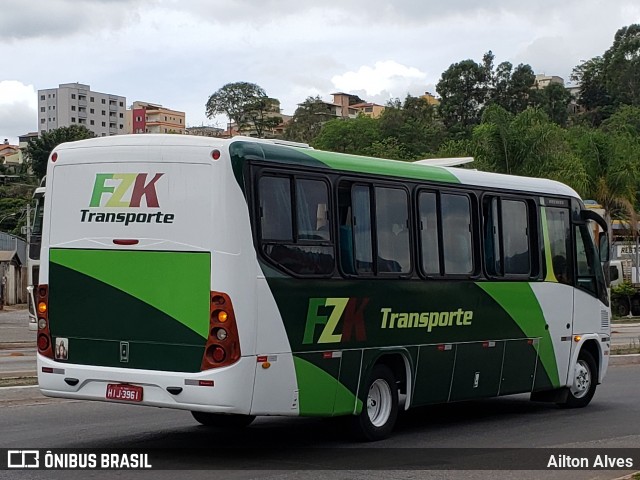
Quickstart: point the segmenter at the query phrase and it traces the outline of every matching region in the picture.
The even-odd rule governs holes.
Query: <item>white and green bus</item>
[[[41,391],[49,396],[185,409],[201,424],[227,427],[248,425],[257,415],[347,417],[360,438],[373,441],[390,435],[400,408],[520,393],[569,407],[587,406],[607,370],[610,347],[610,311],[601,260],[589,223],[602,220],[586,209],[574,190],[555,181],[331,153],[282,142],[239,137],[229,140],[173,135],[122,135],[59,145],[49,159],[38,300],[38,374]]]

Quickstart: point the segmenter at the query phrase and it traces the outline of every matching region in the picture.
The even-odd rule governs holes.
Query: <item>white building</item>
[[[76,125],[84,125],[98,136],[107,136],[125,133],[126,98],[122,96],[91,91],[89,85],[74,83],[60,84],[58,88],[38,90],[38,130],[39,134],[61,127]]]

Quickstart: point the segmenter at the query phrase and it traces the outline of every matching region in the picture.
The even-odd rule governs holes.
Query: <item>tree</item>
[[[379,142],[383,140],[380,136],[377,120],[363,115],[361,115],[353,119],[349,118],[345,119],[334,119],[324,124],[320,133],[313,143],[314,147],[324,150],[360,155],[367,155],[375,142]]]
[[[487,98],[488,88],[487,84],[488,78],[486,67],[469,59],[451,65],[442,75],[440,80],[436,86],[436,90],[441,97],[438,111],[445,125],[453,137],[465,137],[473,127],[480,122],[481,112]]]
[[[309,97],[303,102],[298,107],[294,113],[293,117],[285,129],[284,138],[288,140],[307,143],[312,143],[319,134],[324,123],[337,117],[332,113],[329,105],[318,96],[315,97]]]
[[[231,122],[235,122],[239,131],[254,128],[259,138],[267,130],[280,123],[282,119],[273,114],[275,100],[268,98],[263,88],[256,84],[245,82],[227,83],[211,95],[205,105],[207,118],[211,118],[219,114],[225,114]],[[280,118],[277,122],[273,118]]]
[[[614,114],[602,123],[601,128],[604,132],[620,134],[621,133],[628,133],[637,138],[640,138],[640,107],[636,106],[622,105]]]
[[[586,110],[582,116],[593,126],[598,126],[616,111],[620,105],[627,105],[640,106],[640,24],[634,24],[618,30],[615,35],[613,44],[604,54],[583,62],[574,68],[571,79],[580,84],[580,95],[578,103]]]
[[[624,297],[626,300],[628,308],[628,316],[631,317],[632,315],[632,306],[631,299],[637,292],[633,284],[629,281],[624,281],[624,282],[616,286],[611,289],[611,296],[614,298],[619,298]],[[622,309],[626,311],[626,308]],[[615,313],[620,313],[619,311]]]
[[[618,133],[606,132],[600,129],[579,126],[572,128],[568,131],[572,149],[578,157],[582,159],[588,175],[586,193],[586,197],[596,200],[605,210],[605,218],[609,223],[612,217],[626,216],[631,217],[635,216],[634,202],[639,178],[640,154],[637,140],[627,132]]]
[[[245,129],[248,127],[255,131],[256,136],[260,138],[264,137],[266,132],[273,129],[282,123],[282,118],[279,114],[279,102],[274,99],[266,97],[261,97],[256,99],[254,103],[248,106],[249,107],[244,114],[242,123]],[[240,131],[243,128],[239,127]]]
[[[571,94],[562,84],[553,82],[542,89],[538,91],[535,100],[535,105],[542,109],[552,121],[561,126],[566,126],[568,118],[568,106],[572,99]]]
[[[640,24],[634,24],[617,30],[613,44],[605,53],[603,59],[605,67],[604,75],[606,87],[616,106],[622,104],[640,106]]]
[[[402,104],[397,99],[388,103],[378,120],[381,138],[388,140],[388,145],[391,139],[395,139],[395,144],[402,147],[404,157],[388,157],[390,158],[413,159],[421,158],[436,152],[446,133],[441,122],[437,117],[435,107],[422,98],[408,95]]]
[[[524,111],[532,102],[532,88],[535,82],[535,75],[529,65],[519,64],[514,70],[511,62],[503,62],[497,66],[496,72],[489,72],[491,79],[488,101],[501,106],[508,111],[515,114]]]
[[[409,153],[406,150],[405,146],[399,142],[397,138],[389,137],[379,141],[373,142],[371,146],[363,150],[363,154],[368,156],[380,158],[392,159],[405,161],[413,159]]]
[[[40,137],[30,140],[24,152],[31,167],[35,175],[39,178],[45,177],[46,173],[48,158],[55,147],[62,143],[91,138],[95,136],[93,132],[88,129],[83,125],[74,125],[66,127],[60,127],[47,132],[42,133]]]
[[[475,158],[474,167],[483,170],[525,176],[550,178],[561,181],[570,185],[579,192],[585,192],[587,183],[587,175],[585,167],[578,156],[574,154],[566,137],[566,131],[554,123],[539,109],[529,108],[515,116],[498,105],[491,105],[485,110],[481,124],[474,128],[470,146],[467,146]]]
[[[494,70],[494,54],[490,51],[484,54],[481,65],[471,60],[467,60],[451,65],[442,75],[436,87],[437,91],[441,97],[439,112],[452,138],[463,138],[469,134],[474,126],[479,124],[485,107],[490,104],[497,104],[509,112],[516,114],[522,112],[533,103],[533,96],[532,88],[535,82],[535,75],[531,67],[525,64],[520,64],[514,69],[512,64],[508,62],[503,62]]]
[[[578,99],[578,103],[585,111],[583,116],[591,126],[598,126],[608,115],[612,108],[612,100],[605,83],[605,65],[602,57],[596,57],[584,62],[574,68],[570,78],[580,85],[580,93]]]

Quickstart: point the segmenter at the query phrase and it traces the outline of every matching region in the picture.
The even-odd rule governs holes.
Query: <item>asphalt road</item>
[[[230,433],[198,426],[188,412],[103,403],[53,400],[44,403],[31,400],[5,402],[0,408],[0,448],[123,448],[136,450],[147,448],[186,449],[226,447],[251,448],[285,452],[295,447],[330,448],[348,454],[348,448],[360,447],[346,438],[340,424],[334,420],[273,418],[259,419],[247,429]],[[416,409],[402,415],[393,438],[374,444],[365,444],[364,448],[375,448],[375,455],[382,455],[391,448],[427,448],[488,447],[511,448],[546,447],[555,448],[639,448],[640,439],[640,364],[612,367],[604,384],[599,386],[594,400],[588,408],[577,410],[563,410],[551,405],[530,402],[524,395]],[[311,458],[297,458],[299,469],[277,470],[282,464],[279,456],[265,453],[258,464],[249,457],[245,469],[220,472],[189,471],[186,478],[299,478],[301,474],[308,478],[514,478],[513,472],[407,471],[370,471],[330,472],[306,469],[314,464]],[[55,472],[35,471],[27,472],[0,472],[0,478],[133,478],[133,472]],[[519,479],[555,478],[582,479],[613,479],[629,472],[593,471],[525,471],[516,473]],[[135,478],[175,479],[175,471],[135,472]],[[28,388],[21,391],[36,393]]]

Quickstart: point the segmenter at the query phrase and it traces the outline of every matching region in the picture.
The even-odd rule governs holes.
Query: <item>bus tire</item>
[[[256,417],[251,415],[223,414],[195,411],[191,411],[193,418],[201,424],[208,427],[227,428],[231,429],[236,428],[243,428],[248,426],[254,421]]]
[[[582,408],[589,404],[595,393],[598,378],[597,371],[597,365],[592,355],[584,349],[579,352],[578,360],[574,368],[572,381],[572,385],[568,387],[566,400],[558,404],[564,408]]]
[[[352,432],[357,439],[364,441],[377,441],[389,437],[395,425],[398,413],[398,390],[395,377],[390,369],[385,365],[379,364],[374,367],[364,389],[367,394],[361,413],[350,419]]]

